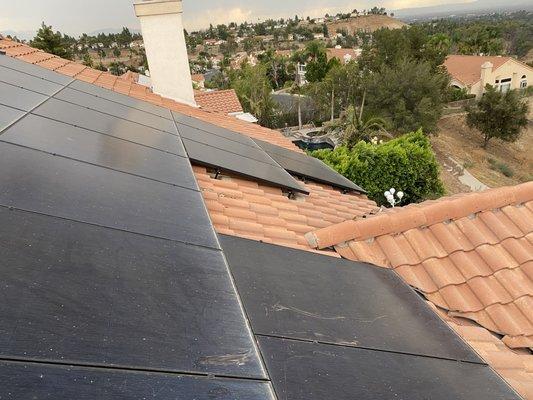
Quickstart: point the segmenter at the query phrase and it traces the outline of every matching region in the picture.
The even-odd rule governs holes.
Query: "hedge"
[[[432,149],[428,137],[419,130],[402,136],[385,143],[376,145],[364,142],[358,142],[351,150],[343,146],[339,147],[334,150],[320,150],[310,153],[315,157],[320,159],[340,173],[367,191],[369,197],[380,205],[388,205],[383,192],[393,187],[397,190],[406,193],[402,205],[439,197],[444,194],[444,188],[439,176],[439,166]]]

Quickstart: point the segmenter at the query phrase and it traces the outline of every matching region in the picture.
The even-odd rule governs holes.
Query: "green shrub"
[[[376,146],[365,142],[358,142],[351,151],[346,147],[339,147],[334,150],[319,150],[312,153],[313,156],[320,159],[349,179],[364,188],[368,193],[369,198],[381,205],[388,204],[383,193],[392,187],[405,193],[403,204],[418,202],[426,199],[439,197],[444,194],[444,188],[439,176],[439,166],[428,139],[420,130]]]

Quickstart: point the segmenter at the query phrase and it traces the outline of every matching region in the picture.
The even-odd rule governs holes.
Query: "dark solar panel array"
[[[349,191],[366,192],[362,188],[343,176],[321,161],[308,155],[299,153],[256,139],[254,140],[267,154],[286,170],[295,175],[305,178],[307,178]]]
[[[200,164],[212,167],[216,167],[264,182],[274,183],[289,190],[306,193],[306,189],[264,151],[250,138],[223,128],[183,115],[173,112],[181,136],[190,159]]]
[[[334,399],[386,399],[393,398],[426,399],[485,399],[516,398],[506,385],[393,271],[235,237],[220,236],[220,241],[271,378],[279,398],[309,400],[329,398]]]
[[[0,77],[0,119],[0,235],[2,239],[0,325],[0,398],[108,399],[135,398],[198,398],[271,399],[270,387],[191,168],[171,114],[149,104],[127,100],[104,89],[75,85],[51,72],[0,56],[0,67],[8,71]]]

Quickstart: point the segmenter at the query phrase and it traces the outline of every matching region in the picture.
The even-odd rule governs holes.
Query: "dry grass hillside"
[[[439,132],[432,139],[433,146],[442,167],[442,178],[449,194],[471,191],[459,182],[458,176],[462,174],[461,169],[464,168],[477,179],[489,187],[497,187],[516,184],[533,180],[533,100],[530,100],[530,121],[528,127],[516,143],[508,143],[495,139],[490,142],[486,150],[481,147],[482,139],[481,133],[466,126],[465,115],[460,115],[444,117],[439,123]],[[463,168],[458,167],[451,162],[450,156]]]
[[[359,31],[373,32],[381,28],[398,29],[408,25],[390,16],[382,15],[367,15],[328,23],[328,28],[330,36],[335,34],[340,30],[345,30],[349,33],[352,34]]]

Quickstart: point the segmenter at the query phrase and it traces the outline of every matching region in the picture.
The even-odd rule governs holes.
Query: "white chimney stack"
[[[181,0],[141,0],[134,3],[136,14],[140,21],[150,74],[152,85],[154,92],[162,96],[173,99],[179,102],[196,106],[188,58],[182,19],[183,8]]]

